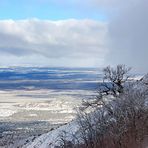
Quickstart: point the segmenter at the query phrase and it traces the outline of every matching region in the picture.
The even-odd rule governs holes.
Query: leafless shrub
[[[142,148],[142,144],[144,140],[148,135],[148,106],[146,105],[147,97],[146,92],[135,88],[133,88],[132,84],[131,86],[127,88],[125,92],[118,98],[114,101],[105,103],[102,108],[96,108],[96,110],[92,113],[88,114],[84,113],[81,113],[81,115],[78,122],[79,122],[81,134],[81,138],[83,139],[85,147],[88,148],[138,148]]]

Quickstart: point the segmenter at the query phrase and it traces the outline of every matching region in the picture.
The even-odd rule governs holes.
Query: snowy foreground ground
[[[1,121],[0,128],[0,147],[7,148],[5,147],[10,147],[14,148],[18,146],[22,147],[22,144],[26,144],[33,140],[40,135],[48,132],[54,129],[60,127],[61,131],[65,126],[59,127],[62,125],[71,121],[75,117],[76,109],[81,103],[82,99],[92,96],[95,92],[87,91],[60,91],[59,92],[52,90],[22,90],[16,91],[12,91],[0,91],[0,123]],[[45,140],[46,134],[41,137]],[[52,135],[56,135],[56,133]],[[25,147],[29,147],[28,145]]]
[[[60,137],[62,133],[66,133],[66,137],[62,137],[67,141],[73,141],[73,135],[77,136],[75,137],[80,137],[79,132],[79,128],[78,124],[77,119],[75,119],[67,124],[66,124],[54,129],[47,133],[43,134],[40,136],[34,139],[30,137],[30,140],[28,137],[28,141],[26,143],[22,141],[22,143],[18,143],[20,144],[15,146],[19,146],[23,148],[55,148],[59,146],[60,142]],[[145,84],[147,84],[148,76],[145,77],[145,78],[140,81],[135,82],[134,88],[140,91],[147,89],[147,87],[145,87]],[[142,144],[143,144],[144,147],[147,147],[147,138],[145,138]],[[147,98],[145,98],[145,101],[144,106],[147,107]],[[93,111],[91,114],[93,118]],[[82,138],[78,139],[81,140],[81,139]]]
[[[78,133],[79,128],[78,123],[77,125],[76,121],[73,121],[69,123],[58,128],[54,130],[49,132],[49,133],[41,135],[41,136],[37,138],[33,141],[31,141],[26,144],[23,144],[25,145],[21,147],[26,148],[55,148],[55,146],[58,146],[60,142],[60,135],[64,132],[69,134],[65,136],[67,137],[66,140],[72,141],[73,138],[72,135],[76,135],[77,131]]]

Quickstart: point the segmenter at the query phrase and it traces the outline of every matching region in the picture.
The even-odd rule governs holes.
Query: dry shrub
[[[83,146],[86,148],[144,148],[143,144],[148,135],[148,106],[146,105],[147,99],[147,94],[143,91],[134,88],[134,89],[129,88],[121,97],[112,102],[107,103],[101,108],[96,108],[96,110],[92,113],[88,114],[84,113],[79,114],[78,122],[80,126],[81,136],[84,142]]]

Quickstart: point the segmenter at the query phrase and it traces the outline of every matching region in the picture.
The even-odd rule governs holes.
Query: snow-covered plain
[[[19,121],[30,120],[35,120],[37,119],[42,121],[45,120],[54,123],[55,119],[55,123],[59,122],[63,123],[68,122],[74,118],[74,114],[76,113],[76,109],[81,103],[83,97],[86,96],[86,92],[85,91],[81,91],[73,92],[75,91],[68,92],[68,96],[66,91],[58,92],[58,93],[53,90],[33,90],[29,91],[21,90],[19,91],[0,91],[0,119],[4,121]],[[87,92],[87,95],[90,95],[94,92],[89,91],[91,92]],[[60,119],[60,115],[62,115],[65,114],[65,117]],[[21,117],[17,117],[20,115],[21,113]],[[54,118],[51,117],[54,116]],[[23,116],[24,113],[24,118]],[[31,115],[31,119],[30,118]]]
[[[94,94],[94,92],[81,90],[73,91],[68,90],[66,91],[60,91],[58,92],[54,90],[47,90],[43,89],[41,90],[18,90],[20,91],[12,90],[11,91],[7,90],[0,91],[0,123],[1,121],[0,129],[2,130],[0,135],[4,138],[0,138],[0,146],[1,148],[4,142],[4,148],[8,147],[10,148],[14,148],[20,145],[25,144],[26,140],[26,138],[28,142],[28,137],[32,137],[33,138],[29,138],[31,140],[30,141],[39,135],[45,133],[49,131],[53,128],[57,128],[60,125],[67,123],[71,121],[75,118],[76,110],[77,106],[78,108],[82,102],[82,99],[84,99],[88,97]],[[12,141],[14,144],[16,145],[12,145]]]

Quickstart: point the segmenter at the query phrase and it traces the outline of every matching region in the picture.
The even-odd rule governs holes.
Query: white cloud
[[[6,20],[0,21],[0,50],[1,56],[4,61],[0,61],[0,64],[7,63],[7,65],[17,65],[17,64],[21,66],[22,63],[27,65],[28,63],[33,66],[35,64],[41,64],[42,66],[46,65],[53,66],[94,66],[98,65],[99,66],[103,64],[104,58],[107,51],[106,46],[106,42],[107,24],[103,22],[96,21],[90,20],[78,20],[74,19],[66,20],[55,21],[45,20],[32,19],[30,20]],[[14,61],[9,61],[5,62],[8,54]]]
[[[138,71],[146,72],[148,71],[148,67],[147,63],[148,59],[148,1],[146,0],[88,0],[86,1],[81,1],[80,7],[88,7],[85,9],[89,10],[94,9],[99,10],[104,13],[105,17],[106,15],[108,25],[107,26],[108,31],[106,35],[106,45],[108,49],[108,55],[105,56],[104,63],[106,65],[115,65],[120,63],[128,65],[133,67]]]
[[[116,10],[117,14],[114,14],[111,19],[108,26],[108,32],[109,42],[108,46],[110,51],[107,57],[108,61],[108,63],[114,64],[123,63],[127,65],[129,65],[133,67],[140,72],[140,71],[147,72],[148,70],[147,60],[148,58],[148,1],[146,0],[126,0],[123,2],[125,3],[121,2],[116,3],[116,7],[121,8]]]
[[[95,9],[99,9],[103,11],[106,16],[108,24],[107,42],[108,50],[109,50],[108,54],[105,58],[105,64],[115,65],[120,63],[128,65],[140,72],[148,72],[148,67],[147,63],[148,59],[148,1],[146,0],[89,0],[86,2],[90,1],[87,7],[94,7]]]
[[[72,2],[72,4],[79,4],[79,9],[82,7],[87,10],[95,9],[99,9],[107,15],[107,23],[98,21],[90,20],[76,20],[76,19],[56,21],[42,20],[35,19],[29,20],[22,20],[18,21],[10,20],[0,21],[0,57],[1,59],[0,64],[2,65],[6,63],[9,65],[14,64],[26,65],[24,64],[55,66],[99,66],[111,64],[118,64],[120,63],[132,66],[138,70],[143,71],[148,71],[147,61],[148,55],[148,0],[126,0],[122,1],[116,0],[88,0],[84,3],[77,0]],[[7,62],[9,54],[12,60]],[[55,1],[58,3],[59,1]]]

